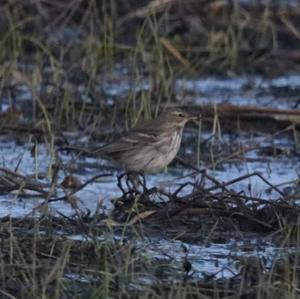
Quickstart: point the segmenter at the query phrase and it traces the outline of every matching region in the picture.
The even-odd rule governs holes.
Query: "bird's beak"
[[[190,115],[189,120],[194,121],[192,120],[197,120],[200,118],[196,116],[191,116]]]
[[[200,114],[199,116],[191,116],[189,117],[189,121],[191,121],[198,124],[201,119],[201,118]]]

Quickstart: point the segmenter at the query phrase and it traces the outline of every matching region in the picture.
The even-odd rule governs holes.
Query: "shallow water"
[[[176,91],[184,96],[185,101],[200,105],[201,104],[213,104],[228,103],[238,105],[246,105],[261,106],[273,108],[287,108],[291,109],[295,107],[299,98],[298,96],[300,87],[300,75],[294,73],[293,75],[281,76],[273,78],[266,78],[257,75],[245,76],[240,76],[236,78],[210,77],[201,80],[193,79],[178,79],[176,82]]]
[[[207,276],[211,276],[217,279],[226,278],[230,278],[238,274],[244,265],[244,259],[253,259],[253,261],[264,261],[264,265],[265,269],[270,268],[275,255],[277,259],[285,257],[291,249],[277,247],[265,237],[257,235],[252,235],[254,236],[240,240],[231,239],[224,243],[212,243],[208,241],[204,244],[191,244],[176,240],[169,240],[162,238],[156,238],[144,239],[143,241],[130,239],[130,244],[135,247],[135,254],[143,258],[153,260],[153,263],[159,263],[164,269],[164,271],[170,273],[179,280],[186,275],[194,279],[201,279]],[[153,278],[145,273],[138,277],[135,283],[140,282],[151,283]],[[67,235],[68,239],[86,241],[87,239],[81,235]],[[186,259],[192,266],[190,271],[186,274],[183,265]],[[109,236],[100,237],[99,241],[108,240]],[[119,239],[115,235],[114,240]]]
[[[176,93],[177,100],[179,104],[212,104],[229,103],[239,105],[251,105],[275,108],[292,109],[298,106],[300,87],[300,74],[290,74],[271,78],[267,78],[260,75],[243,75],[227,77],[221,76],[212,76],[200,78],[180,79],[175,80],[173,88]],[[121,65],[116,65],[114,70],[110,75],[98,76],[99,88],[98,92],[103,92],[105,96],[108,105],[113,105],[115,102],[124,101],[133,94],[143,90],[149,90],[150,84],[148,79],[133,80],[132,76],[127,68]],[[14,90],[16,102],[15,107],[18,108],[18,103],[30,102],[31,107],[32,94],[29,88],[24,85],[17,85]],[[81,96],[80,100],[87,103],[92,101],[84,85],[76,84],[75,88]],[[0,105],[0,111],[6,111],[10,106],[10,101],[9,97],[3,96]],[[37,85],[37,89],[42,88]]]
[[[298,157],[292,156],[288,157],[284,155],[276,157],[260,157],[258,151],[254,151],[247,153],[242,159],[235,161],[222,163],[222,168],[208,168],[206,172],[221,182],[226,182],[244,175],[250,174],[254,172],[258,172],[273,185],[280,185],[279,190],[293,185],[294,181],[298,179],[300,171],[300,162]],[[19,173],[26,175],[32,175],[37,177],[42,174],[47,177],[40,181],[46,183],[50,181],[47,175],[50,166],[52,162],[52,158],[45,145],[39,145],[36,156],[32,156],[30,152],[33,144],[29,143],[25,145],[17,145],[14,141],[6,142],[3,139],[0,144],[1,162],[0,166],[10,169],[18,169]],[[80,209],[94,211],[101,201],[108,214],[112,207],[111,200],[121,196],[121,192],[117,186],[117,178],[118,172],[114,171],[111,177],[102,178],[96,182],[87,185],[83,190],[79,191],[76,195],[79,200],[79,205]],[[149,188],[154,187],[159,187],[167,191],[174,191],[184,182],[194,182],[198,179],[198,175],[191,170],[184,168],[177,170],[171,167],[168,173],[161,172],[159,174],[147,175],[147,185]],[[28,214],[44,200],[38,197],[30,198],[17,198],[17,193],[11,194],[12,193],[0,197],[0,217],[9,216],[16,217],[20,217]],[[265,183],[258,176],[253,176],[229,186],[238,193],[242,191],[247,195],[267,199],[277,199],[280,195],[274,190],[270,190],[270,186]],[[98,158],[85,157],[81,157],[77,163],[82,163],[86,168],[80,167],[77,172],[74,166],[72,175],[76,176],[82,183],[100,173],[109,173],[105,169],[104,164]],[[51,212],[54,216],[58,212],[70,216],[74,211],[70,206],[68,202],[55,202],[50,204]],[[67,164],[73,163],[68,155],[60,154],[61,159]],[[65,176],[64,172],[60,170],[58,182],[62,182]],[[191,191],[191,187],[186,187],[180,194],[187,194]],[[282,140],[287,148],[292,147],[292,143],[286,140]],[[55,195],[58,197],[63,195],[62,189]],[[207,167],[203,162],[203,168]],[[260,137],[258,141],[262,144]],[[247,158],[252,158],[248,162]],[[209,181],[206,186],[210,186]],[[251,184],[251,190],[248,189]]]
[[[300,74],[290,74],[271,78],[267,78],[259,75],[247,75],[227,77],[221,76],[212,76],[201,78],[181,79],[177,79],[174,84],[174,88],[178,101],[184,104],[190,103],[197,104],[210,104],[229,103],[239,105],[253,105],[276,108],[294,108],[299,99],[300,79]],[[99,78],[107,96],[114,99],[119,96],[123,98],[133,92],[149,89],[149,81],[145,79],[132,83],[132,78],[127,74],[128,70],[120,67],[116,69],[116,74],[109,77]],[[120,72],[122,73],[121,79]]]
[[[264,258],[266,262],[266,267],[269,267],[271,262],[275,255],[280,256],[283,252],[281,248],[276,248],[273,244],[262,239],[253,237],[251,240],[244,239],[243,241],[231,240],[227,243],[223,244],[215,244],[207,242],[207,244],[190,244],[174,240],[160,240],[152,239],[144,248],[145,254],[155,259],[163,260],[171,262],[176,268],[181,275],[183,271],[182,263],[186,258],[192,265],[193,278],[203,278],[204,275],[213,275],[215,279],[222,278],[229,278],[239,273],[240,269],[240,257],[251,257],[260,259]]]

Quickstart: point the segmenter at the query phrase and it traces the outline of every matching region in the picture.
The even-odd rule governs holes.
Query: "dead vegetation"
[[[294,203],[292,199],[282,198],[272,202],[238,195],[229,190],[224,183],[206,190],[200,185],[195,186],[191,195],[179,196],[176,191],[172,194],[155,194],[165,198],[169,196],[169,201],[159,203],[148,200],[150,195],[131,193],[118,200],[114,209],[112,219],[103,214],[88,215],[84,214],[58,218],[47,216],[36,218],[12,219],[8,217],[1,219],[1,246],[2,296],[8,295],[12,298],[27,298],[41,294],[45,297],[61,297],[73,295],[77,298],[105,295],[131,297],[136,296],[160,297],[170,293],[187,298],[193,294],[211,296],[217,293],[220,298],[235,298],[239,296],[243,298],[255,298],[259,293],[266,299],[271,295],[280,297],[290,294],[288,290],[291,284],[298,284],[299,277],[298,266],[298,250],[287,253],[285,248],[297,247],[299,228],[299,206]],[[142,244],[137,241],[141,238],[160,237],[181,240],[190,244],[202,242],[209,244],[214,243],[224,243],[233,238],[244,239],[251,236],[258,235],[277,243],[282,253],[269,264],[264,258],[245,257],[235,256],[236,272],[231,278],[218,278],[213,275],[206,275],[203,269],[202,279],[194,279],[193,261],[190,257],[188,249],[184,247],[185,257],[178,265],[171,260],[167,261],[146,258],[141,253]],[[172,284],[167,277],[170,273],[174,279]],[[147,277],[151,280],[151,284],[143,282]],[[113,233],[114,237],[110,239],[105,238]],[[73,238],[80,236],[79,241]]]

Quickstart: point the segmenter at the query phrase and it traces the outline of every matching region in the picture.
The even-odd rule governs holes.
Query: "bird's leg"
[[[118,176],[118,181],[117,185],[124,195],[126,192],[122,184],[122,180],[125,176],[125,182],[127,187],[129,191],[140,193],[139,188],[139,186],[141,186],[143,190],[143,193],[147,193],[148,191],[148,189],[146,185],[146,180],[144,174],[141,172],[136,172],[130,171],[132,172],[125,172]]]
[[[128,172],[127,175],[126,182],[128,189],[133,191],[139,193],[138,189],[139,183],[138,177],[138,173],[136,172],[130,171],[132,172]]]
[[[137,181],[137,173],[135,172],[125,172],[123,173],[117,177],[118,182],[117,183],[118,188],[122,191],[123,195],[127,194],[129,190],[129,192],[138,192],[138,185],[139,181]],[[126,186],[125,189],[124,187],[122,181],[124,178]],[[126,191],[126,187],[127,187],[128,191]]]
[[[140,172],[139,174],[139,178],[142,180],[139,180],[140,185],[143,187],[143,192],[144,194],[149,196],[150,195],[157,192],[158,190],[157,186],[156,188],[155,186],[150,188],[150,189],[147,187],[146,180],[144,173]]]
[[[125,172],[123,173],[117,177],[118,182],[117,185],[124,195],[126,193],[124,189],[122,183],[122,179],[128,174]],[[128,187],[127,181],[126,179],[126,183]]]
[[[143,172],[138,172],[138,184],[139,184],[143,187],[143,191],[145,194],[148,190],[147,186],[146,185],[146,181],[145,176]]]
[[[157,192],[158,190],[158,188],[157,187],[153,187],[149,189],[148,188],[146,183],[146,179],[144,173],[142,172],[138,172],[137,175],[137,183],[142,187],[143,191],[143,195],[145,195],[148,200],[150,198],[148,197],[152,194]]]
[[[137,193],[141,193],[140,189],[140,185],[143,189],[143,191],[144,193],[146,189],[147,191],[146,185],[146,181],[144,176],[141,172],[131,171],[132,172],[127,172],[126,179],[126,184],[128,189],[132,191]]]

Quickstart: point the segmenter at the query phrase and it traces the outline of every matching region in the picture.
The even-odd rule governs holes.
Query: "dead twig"
[[[71,192],[63,196],[57,198],[53,198],[48,200],[41,204],[44,204],[52,202],[62,201],[66,200],[76,193],[84,188],[89,184],[90,184],[100,178],[111,176],[113,175],[111,174],[99,174],[89,179],[78,188],[77,188]]]

